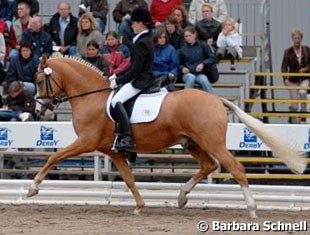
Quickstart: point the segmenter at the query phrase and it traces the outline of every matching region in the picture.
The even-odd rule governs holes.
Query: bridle
[[[50,105],[52,104],[57,106],[61,103],[68,101],[68,100],[84,96],[95,93],[101,92],[112,89],[110,87],[106,88],[103,88],[87,92],[81,93],[76,95],[68,96],[67,95],[63,96],[56,96],[53,91],[52,82],[61,90],[61,86],[57,81],[52,75],[52,70],[48,67],[46,67],[50,69],[49,72],[46,72],[46,68],[41,70],[37,70],[36,76],[37,76],[42,73],[46,74],[45,75],[44,81],[40,81],[39,83],[44,82],[45,87],[46,91],[46,96],[40,96],[36,97],[37,102],[41,104],[42,105],[44,105],[40,100],[44,99],[48,99],[51,101],[49,105],[45,105],[45,106],[50,109]]]

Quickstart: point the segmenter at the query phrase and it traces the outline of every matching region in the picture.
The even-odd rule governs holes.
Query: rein
[[[55,96],[53,90],[51,83],[51,80],[55,83],[57,87],[61,90],[61,87],[55,79],[49,74],[50,75],[44,74],[46,75],[44,80],[45,82],[45,87],[47,94],[46,96],[38,96],[36,99],[38,103],[42,104],[43,103],[37,100],[46,99],[50,99],[51,101],[54,105],[58,105],[61,103],[68,101],[68,100],[84,96],[89,95],[95,93],[102,92],[107,90],[111,90],[111,87],[98,89],[96,90],[90,91],[75,95],[69,96]],[[37,75],[41,73],[45,73],[44,70],[41,70],[37,72]]]

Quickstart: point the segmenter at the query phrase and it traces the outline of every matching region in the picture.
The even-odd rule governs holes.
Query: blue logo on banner
[[[56,132],[56,130],[55,129],[51,127],[41,126],[40,129],[40,140],[37,140],[36,146],[52,146],[56,147],[59,141],[54,139],[54,132]]]
[[[53,140],[54,133],[54,129],[52,127],[48,127],[42,126],[40,128],[41,136],[41,140]]]
[[[310,129],[308,129],[308,136],[307,140],[308,138],[308,143],[306,143],[304,144],[304,148],[305,150],[309,150],[310,148]]]
[[[8,133],[12,131],[10,130],[9,129],[4,127],[5,128],[0,127],[0,146],[12,146],[10,145],[14,142],[13,141],[12,139],[9,139],[9,135]]]
[[[257,142],[257,137],[250,129],[246,128],[244,128],[244,142]]]
[[[262,145],[262,142],[258,142],[257,137],[250,129],[246,128],[244,128],[243,133],[243,142],[240,142],[239,147],[242,149],[260,149]]]

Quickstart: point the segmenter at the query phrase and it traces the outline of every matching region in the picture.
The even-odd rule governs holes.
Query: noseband
[[[63,89],[61,87],[55,78],[54,79],[52,75],[52,71],[49,67],[45,68],[45,69],[37,71],[36,76],[38,76],[38,74],[44,73],[45,75],[44,83],[47,95],[45,96],[39,96],[36,98],[37,100],[41,105],[43,103],[39,101],[38,100],[43,99],[49,99],[53,105],[58,105],[71,99],[84,96],[95,93],[100,92],[106,91],[107,90],[111,90],[111,88],[110,87],[106,88],[103,88],[75,95],[71,96],[66,96],[68,95],[62,96],[56,96],[54,93],[53,88],[51,82],[55,83],[57,87],[61,90]]]

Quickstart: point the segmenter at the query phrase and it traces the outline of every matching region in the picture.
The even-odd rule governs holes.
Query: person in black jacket
[[[168,36],[168,40],[169,44],[173,46],[176,50],[179,50],[185,42],[183,35],[183,31],[177,20],[174,15],[169,15],[171,16],[168,16],[165,26]]]
[[[132,23],[132,27],[137,35],[133,39],[133,51],[131,59],[132,65],[127,71],[120,75],[112,75],[109,79],[111,88],[113,89],[121,85],[122,86],[116,95],[112,99],[112,107],[114,108],[119,126],[120,136],[120,141],[117,142],[114,147],[120,151],[124,151],[131,150],[133,147],[132,132],[127,113],[123,105],[123,103],[147,88],[151,86],[154,80],[152,73],[154,54],[154,44],[150,33],[150,29],[152,26],[152,19],[149,11],[139,6],[138,8],[134,9],[131,16]]]
[[[78,18],[72,15],[71,10],[71,3],[62,1],[58,5],[58,12],[53,15],[49,23],[46,28],[46,32],[50,34],[52,38],[54,47],[54,51],[58,51],[64,54],[74,55],[76,53],[72,46],[76,46],[76,41],[78,33],[78,28],[77,26]]]
[[[216,63],[216,58],[210,47],[207,43],[197,40],[197,35],[194,27],[188,27],[184,29],[184,37],[186,42],[179,51],[180,62],[181,72],[183,74],[184,88],[193,88],[196,82],[201,86],[203,90],[208,92],[212,92],[212,87],[210,81],[205,72],[209,69]]]
[[[207,43],[215,49],[217,48],[216,43],[218,37],[221,32],[222,28],[221,23],[216,20],[212,17],[213,12],[213,8],[211,4],[203,4],[202,7],[202,15],[203,19],[197,22],[195,27],[197,34],[199,40],[207,42]]]
[[[30,19],[29,26],[29,28],[24,31],[22,35],[21,42],[27,42],[31,44],[32,44],[34,54],[37,54],[40,58],[44,53],[47,57],[48,56],[53,53],[53,48],[52,39],[50,35],[43,30],[43,21],[41,17],[39,16],[35,16]]]
[[[86,60],[88,62],[95,66],[103,72],[104,76],[109,76],[109,64],[100,53],[100,49],[99,45],[95,40],[91,40],[87,45],[87,49],[86,52],[87,56],[83,57],[82,58]]]
[[[7,85],[9,85],[13,82],[15,81],[19,81],[23,82],[24,88],[24,89],[29,91],[32,95],[35,95],[36,91],[36,85],[35,74],[36,74],[39,63],[39,57],[33,53],[33,48],[31,44],[26,42],[25,43],[21,43],[19,50],[19,55],[15,57],[12,58],[9,66],[8,69],[6,80]]]

